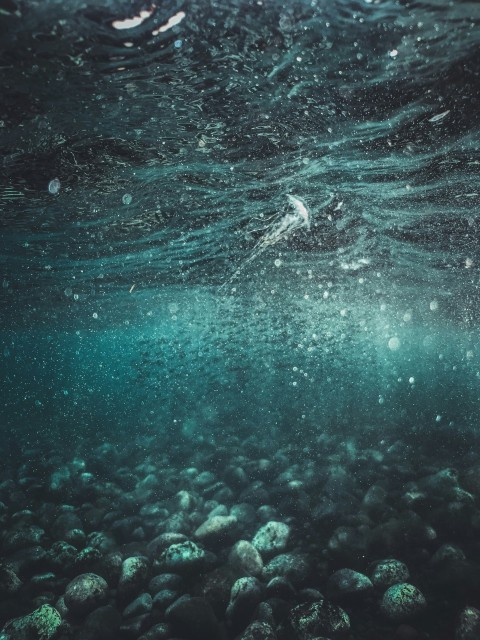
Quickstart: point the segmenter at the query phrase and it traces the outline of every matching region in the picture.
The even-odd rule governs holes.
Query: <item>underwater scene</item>
[[[473,0],[0,0],[0,640],[480,640],[480,2]]]

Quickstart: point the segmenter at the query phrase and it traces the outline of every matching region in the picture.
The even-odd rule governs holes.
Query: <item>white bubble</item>
[[[60,180],[57,178],[53,178],[48,184],[48,190],[50,194],[55,195],[60,192],[61,185]]]
[[[397,337],[393,337],[389,339],[388,344],[389,349],[393,351],[398,350],[400,347],[400,341]]]
[[[71,288],[67,287],[64,291],[65,296],[69,297],[69,296],[73,295],[71,294],[73,293]]]
[[[384,397],[380,395],[378,399],[378,403],[381,405],[383,405],[385,401]]]
[[[98,313],[96,312],[95,311],[92,315],[94,319],[98,319]]]
[[[274,261],[274,265],[277,267],[280,267],[282,263],[283,262],[279,259],[277,259]]]
[[[411,312],[406,312],[403,317],[404,322],[410,322],[412,318],[412,316]]]
[[[437,300],[432,300],[434,301],[431,301],[429,306],[431,311],[435,311],[438,310],[439,305]]]
[[[411,376],[408,381],[409,381],[410,384],[414,384],[415,380],[416,379],[412,376]]]
[[[130,205],[133,199],[133,198],[131,194],[125,193],[122,198],[122,203],[126,205]]]

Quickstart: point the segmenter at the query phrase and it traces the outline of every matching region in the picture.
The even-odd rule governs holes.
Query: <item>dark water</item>
[[[265,439],[275,454],[275,443],[312,445],[320,433],[330,433],[342,443],[365,434],[372,445],[393,434],[406,434],[414,452],[417,442],[452,443],[452,453],[470,451],[480,412],[479,294],[480,157],[480,5],[475,1],[345,0],[203,0],[148,3],[123,0],[1,0],[0,5],[0,252],[1,425],[3,442],[17,452],[38,445],[84,451],[100,440],[122,446],[159,434],[168,443],[222,443],[230,437]]]

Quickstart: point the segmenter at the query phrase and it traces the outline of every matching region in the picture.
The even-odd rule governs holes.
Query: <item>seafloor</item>
[[[155,430],[120,446],[105,441],[87,451],[74,451],[55,441],[20,453],[12,444],[3,459],[0,489],[1,544],[0,611],[3,639],[164,640],[310,640],[323,638],[357,640],[473,640],[480,637],[480,555],[480,460],[477,434],[441,430],[406,434],[391,429],[383,440],[377,429],[335,434],[317,433],[279,443],[263,437],[260,424],[257,432],[241,440],[230,426],[215,443],[170,440]]]

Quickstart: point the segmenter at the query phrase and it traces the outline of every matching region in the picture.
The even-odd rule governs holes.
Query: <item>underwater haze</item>
[[[0,383],[2,391],[0,426],[6,464],[0,479],[0,514],[5,529],[1,549],[0,594],[8,593],[8,607],[0,608],[1,638],[18,639],[22,623],[40,638],[181,640],[312,640],[316,638],[471,640],[480,637],[480,585],[480,466],[478,417],[480,413],[479,281],[480,183],[480,4],[474,1],[420,0],[0,0]],[[147,576],[180,574],[185,586],[164,588],[192,600],[155,605],[155,587],[126,588],[95,560],[74,562],[63,575],[47,546],[63,542],[79,552],[120,553],[120,561],[149,557]],[[83,575],[79,568],[107,581],[111,593],[93,607],[72,601],[66,583]],[[390,560],[408,564],[412,581],[375,582],[371,563]],[[227,545],[244,539],[262,556],[263,568],[246,569]],[[210,560],[179,566],[169,557],[190,540]],[[224,607],[205,585],[210,572],[227,572]],[[41,604],[55,610],[62,622],[47,632],[37,623]],[[21,551],[41,546],[51,560],[22,563]],[[88,617],[109,606],[110,622],[94,633]],[[63,530],[47,514],[75,513],[78,519]],[[274,552],[301,554],[280,570]],[[7,571],[25,583],[17,589],[1,586]],[[243,521],[232,504],[260,510]],[[285,533],[280,524],[295,531],[295,543],[276,543]],[[112,535],[112,546],[92,543],[92,534]],[[332,577],[337,570],[359,571],[363,578]],[[49,544],[31,535],[33,524],[45,531]],[[18,521],[30,534],[18,544]],[[205,515],[215,531],[199,532]],[[151,549],[152,539],[174,536]],[[405,582],[408,592],[387,594]],[[87,503],[104,515],[96,522]],[[262,531],[271,521],[281,529]]]

